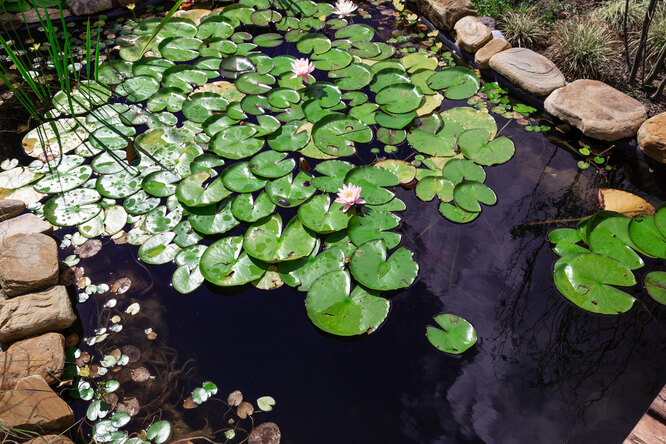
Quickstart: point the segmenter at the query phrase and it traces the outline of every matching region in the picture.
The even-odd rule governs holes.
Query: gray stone
[[[579,129],[586,136],[606,141],[615,141],[620,139],[634,136],[642,124],[647,118],[646,110],[640,102],[602,82],[594,80],[581,79],[555,91],[546,99],[544,105],[547,112]]]
[[[12,389],[21,378],[37,374],[43,377],[46,382],[50,385],[57,383],[63,371],[65,361],[64,348],[65,340],[62,334],[56,333],[49,333],[36,337],[16,342],[9,347],[6,352],[0,354],[0,390]]]
[[[493,39],[500,39],[507,40],[506,38],[500,30],[492,30],[492,33]]]
[[[253,429],[248,437],[248,444],[279,444],[281,439],[281,433],[279,428],[276,424],[271,422],[266,422],[268,423],[263,423],[257,426]]]
[[[496,29],[496,21],[494,18],[486,16],[482,16],[484,17],[479,17],[479,20],[490,29],[493,31]]]
[[[62,17],[67,17],[71,15],[70,11],[66,10],[62,10],[59,8],[46,8],[48,9],[40,8],[38,12],[34,7],[18,15],[18,19],[23,23],[27,24],[34,23],[40,23],[44,20],[45,16],[45,10],[49,17],[53,20],[60,20],[62,13]]]
[[[9,342],[53,331],[59,331],[71,326],[75,322],[76,318],[71,305],[70,299],[64,286],[57,286],[45,291],[17,297],[0,302],[0,342]]]
[[[531,50],[523,48],[512,48],[494,55],[489,62],[489,66],[518,86],[535,95],[546,96],[556,89],[565,85],[565,77],[560,71],[554,63],[545,57]]]
[[[666,164],[666,113],[662,113],[654,116],[644,122],[639,129],[637,137],[639,145],[642,151],[647,155],[662,163]]]
[[[470,53],[474,53],[477,51],[492,39],[492,31],[476,17],[472,16],[467,16],[462,18],[455,24],[454,28],[456,32],[456,44],[463,50]]]
[[[0,245],[5,239],[18,234],[28,234],[37,233],[50,234],[53,230],[53,226],[49,223],[40,219],[32,213],[26,213],[11,219],[0,222]]]
[[[113,8],[114,6],[114,0],[67,0],[67,4],[74,15],[79,16],[90,15]]]
[[[58,258],[58,251],[56,243],[52,237],[39,233],[25,235],[21,234],[7,238],[0,245],[0,285],[8,298],[44,289],[57,284],[59,275]]]
[[[0,199],[0,221],[10,219],[18,215],[24,211],[26,206],[24,202],[18,200],[8,199]]]
[[[458,20],[466,16],[476,16],[477,13],[471,0],[416,0],[416,3],[419,8],[434,25],[440,30],[451,31]]]
[[[4,393],[0,399],[0,425],[4,428],[12,428],[41,433],[53,432],[58,433],[63,432],[74,423],[74,413],[67,403],[60,398],[38,374],[21,379],[12,390]]]
[[[490,58],[496,54],[511,48],[511,44],[507,41],[502,39],[493,39],[487,43],[480,49],[476,52],[475,57],[475,63],[479,68],[486,69],[490,68],[489,62]]]

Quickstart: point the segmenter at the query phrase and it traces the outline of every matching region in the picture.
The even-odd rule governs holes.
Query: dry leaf
[[[236,390],[231,393],[230,393],[228,397],[227,402],[230,406],[239,406],[243,400],[243,396],[241,392],[238,390]]]
[[[137,368],[132,370],[131,373],[131,377],[133,381],[138,382],[142,382],[148,380],[151,376],[149,371],[144,367],[139,367]]]
[[[140,304],[136,302],[135,302],[126,308],[125,312],[130,315],[136,315],[140,310]]]
[[[122,294],[128,291],[131,286],[131,281],[127,278],[122,278],[117,280],[113,283],[111,287],[111,291],[118,294]]]
[[[116,315],[115,315],[111,318],[111,322],[115,324],[119,323],[122,319],[120,316]]]
[[[131,416],[135,416],[140,410],[140,405],[137,399],[132,397],[133,398],[123,398],[122,402],[118,403],[116,407],[116,412],[122,412],[127,413]]]
[[[138,347],[137,347],[133,345],[126,345],[122,347],[122,350],[123,354],[127,355],[129,359],[129,363],[137,362],[140,358],[141,356],[141,352]]]
[[[101,250],[102,246],[102,242],[98,239],[90,239],[75,248],[74,253],[82,258],[88,258],[93,256]]]
[[[109,355],[113,356],[116,360],[117,361],[119,360],[122,355],[122,353],[120,349],[114,349]]]
[[[183,407],[186,409],[193,409],[198,407],[198,403],[197,405],[193,400],[192,396],[191,396],[187,398],[186,398],[183,403]]]
[[[153,332],[150,332],[147,336],[149,340],[155,340],[157,337],[157,333]]]
[[[245,401],[243,401],[238,407],[236,412],[238,417],[242,419],[246,419],[248,415],[252,415],[254,412],[254,407],[249,403]]]
[[[649,215],[653,215],[655,211],[654,206],[645,200],[629,192],[613,189],[601,188],[598,192],[598,198],[599,204],[603,210],[619,212],[629,217],[642,214]]]

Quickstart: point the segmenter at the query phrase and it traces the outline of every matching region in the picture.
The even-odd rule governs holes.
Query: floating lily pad
[[[444,202],[441,202],[439,208],[439,210],[442,215],[449,220],[456,223],[467,223],[471,222],[477,218],[480,214],[480,212],[470,212],[463,209],[456,205]]]
[[[345,183],[355,185],[361,187],[360,197],[364,199],[366,203],[373,205],[377,205],[385,203],[394,198],[394,193],[383,187],[397,186],[400,182],[399,177],[394,173],[388,170],[375,166],[368,165],[354,168],[348,171],[345,177]]]
[[[602,254],[615,259],[621,262],[631,269],[639,269],[645,264],[638,254],[634,251],[628,228],[630,222],[629,218],[619,213],[609,212],[598,212],[590,222],[587,228],[587,242],[592,252]]]
[[[274,212],[276,206],[270,200],[268,196],[265,192],[261,192],[256,199],[249,193],[245,194],[241,194],[235,197],[232,203],[231,210],[233,215],[239,220],[246,222],[253,222],[270,215]]]
[[[223,200],[218,204],[213,204],[201,207],[189,208],[188,210],[189,214],[188,219],[192,228],[203,234],[220,234],[225,233],[234,228],[241,222],[234,217],[231,208],[231,197]]]
[[[323,175],[314,178],[313,183],[316,188],[324,192],[331,193],[337,193],[339,189],[343,187],[346,174],[355,166],[349,162],[338,160],[329,160],[319,163],[314,170]]]
[[[456,185],[453,191],[453,195],[456,205],[467,212],[481,212],[480,202],[486,205],[494,205],[497,201],[497,197],[493,191],[489,187],[482,183],[469,180]]]
[[[633,217],[628,226],[628,230],[629,236],[635,246],[643,253],[651,257],[666,258],[666,240],[657,228],[653,216],[645,215],[639,215]]]
[[[293,217],[282,231],[282,219],[278,213],[255,222],[244,235],[243,249],[251,256],[262,261],[270,263],[293,260],[310,255],[315,245],[316,237],[304,228],[298,217]]]
[[[171,243],[175,237],[175,233],[171,232],[162,232],[154,235],[146,240],[139,249],[139,257],[143,262],[154,265],[159,264],[163,264],[174,260],[181,248],[176,245]]]
[[[413,283],[418,273],[419,266],[413,259],[413,253],[405,248],[398,248],[388,259],[384,239],[375,239],[360,245],[351,258],[349,265],[350,270],[355,279],[362,285],[368,288],[376,290],[393,290],[407,287]]]
[[[249,166],[249,162],[240,162],[227,167],[222,174],[222,179],[225,186],[230,190],[240,193],[245,193],[257,191],[261,189],[266,185],[267,181],[254,175],[251,171]]]
[[[64,226],[74,226],[85,222],[93,218],[99,214],[101,210],[101,203],[99,203],[101,196],[95,189],[80,188],[65,192],[54,197],[47,201],[44,206],[44,214],[47,220],[55,225]]]
[[[210,143],[210,149],[223,158],[232,159],[241,159],[252,156],[261,150],[264,145],[264,140],[253,137],[257,131],[253,128],[248,126],[235,125],[222,128],[215,133]]]
[[[649,294],[654,300],[663,305],[666,305],[666,272],[660,271],[657,271],[649,273],[645,276],[644,284]]]
[[[315,124],[312,130],[312,135],[315,145],[325,153],[337,156],[347,156],[353,154],[355,150],[354,143],[367,143],[371,141],[373,136],[372,131],[366,124],[356,119],[341,115],[331,115],[322,119]]]
[[[326,234],[346,229],[348,224],[354,213],[352,211],[342,212],[342,204],[335,202],[331,202],[330,196],[324,195],[317,195],[300,206],[298,212],[299,217],[304,226],[318,233]]]
[[[397,233],[388,231],[395,228],[399,225],[400,218],[392,213],[375,210],[365,213],[357,214],[352,217],[348,224],[348,233],[350,238],[355,245],[360,246],[366,242],[377,239],[383,239],[387,249],[395,248],[399,243],[401,239],[401,235]]]
[[[282,177],[288,174],[294,169],[295,165],[294,159],[287,159],[287,154],[285,153],[274,151],[266,151],[258,154],[252,158],[249,165],[250,171],[257,176],[274,179]]]
[[[445,97],[452,100],[458,100],[467,99],[477,93],[480,86],[480,81],[475,72],[465,67],[448,67],[434,73],[428,80],[427,84],[431,89],[436,90],[447,89],[444,93]]]
[[[441,314],[433,318],[440,328],[428,326],[426,331],[426,335],[428,339],[434,347],[443,352],[454,354],[462,354],[476,343],[477,339],[476,331],[470,323],[464,319],[456,315],[450,314]]]
[[[231,194],[231,191],[227,190],[222,181],[221,177],[216,178],[211,183],[206,183],[211,177],[210,171],[203,171],[199,172],[195,172],[181,181],[176,188],[176,196],[180,202],[190,207],[198,207],[216,203],[220,201]]]
[[[288,208],[300,205],[312,196],[316,190],[312,183],[313,177],[304,171],[301,171],[294,177],[290,174],[269,182],[266,186],[266,191],[270,200],[277,206]]]
[[[458,139],[457,142],[464,156],[478,164],[488,166],[505,163],[514,155],[515,151],[514,145],[512,141],[506,137],[502,136],[490,141],[490,133],[484,129],[477,129],[463,132]]]

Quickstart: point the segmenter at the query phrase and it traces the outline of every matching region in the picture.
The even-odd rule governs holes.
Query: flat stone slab
[[[477,16],[477,13],[471,0],[416,0],[417,6],[437,28],[447,31],[453,30],[455,24],[462,18],[466,16]]]
[[[462,49],[467,52],[472,53],[476,52],[492,39],[492,31],[475,16],[467,16],[462,18],[456,23],[454,27],[456,34],[456,44]]]
[[[24,211],[26,207],[25,203],[19,200],[9,199],[0,199],[0,221],[8,220],[18,215]]]
[[[0,342],[10,342],[32,336],[54,331],[59,331],[72,325],[77,318],[73,311],[69,297],[64,286],[57,286],[45,291],[17,297],[0,302]]]
[[[654,116],[644,122],[638,131],[637,135],[639,146],[645,154],[662,163],[666,163],[666,113],[662,113]]]
[[[579,129],[586,136],[606,141],[615,141],[620,139],[634,136],[647,117],[645,108],[639,101],[599,81],[593,80],[581,79],[553,92],[545,101],[544,105],[547,112]]]
[[[39,233],[25,235],[21,234],[6,238],[0,245],[0,285],[7,297],[11,297],[45,289],[58,283],[59,270],[58,263],[58,249],[55,240],[49,236]]]
[[[71,440],[65,436],[59,435],[46,435],[42,436],[38,436],[22,444],[74,444]]]
[[[8,390],[14,387],[19,380],[27,376],[40,375],[50,385],[57,383],[63,371],[65,360],[64,346],[65,342],[63,335],[56,333],[48,333],[37,337],[16,342],[9,347],[6,352],[0,354],[0,390]]]
[[[489,60],[496,54],[511,48],[511,44],[507,40],[498,38],[494,38],[487,43],[475,53],[475,63],[479,68],[484,69],[490,69]]]
[[[35,233],[50,234],[53,230],[53,226],[49,223],[40,219],[32,213],[26,213],[14,218],[0,222],[0,244],[7,238],[19,234],[30,234]]]
[[[70,407],[53,391],[42,377],[38,375],[21,378],[12,391],[5,392],[0,399],[0,426],[42,433],[54,432],[59,434],[74,423],[74,414]]]
[[[547,58],[533,51],[523,48],[513,48],[500,52],[491,57],[489,61],[489,66],[494,70],[525,90],[535,95],[546,96],[556,89],[565,86],[565,78],[555,64]]]

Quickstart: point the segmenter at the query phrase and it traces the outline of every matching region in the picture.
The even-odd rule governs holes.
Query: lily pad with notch
[[[374,239],[359,246],[352,256],[349,264],[349,268],[354,278],[363,286],[370,289],[384,291],[405,288],[411,285],[417,277],[419,268],[418,264],[414,261],[412,252],[403,247],[396,250],[388,259],[384,239]]]

